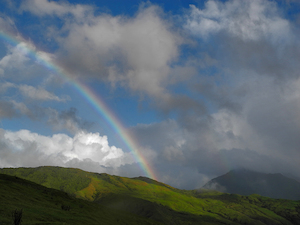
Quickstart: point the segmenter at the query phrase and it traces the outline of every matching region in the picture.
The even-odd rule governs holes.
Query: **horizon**
[[[145,176],[181,189],[195,189],[203,186],[206,182],[231,170],[240,167],[265,173],[280,173],[300,177],[299,156],[300,110],[300,2],[295,0],[255,0],[251,1],[229,0],[188,1],[184,0],[168,1],[156,0],[148,1],[132,0],[125,3],[119,0],[109,1],[93,1],[69,0],[65,1],[33,0],[16,1],[0,0],[1,6],[0,13],[0,167],[37,167],[45,165],[76,168],[86,171],[128,177]]]

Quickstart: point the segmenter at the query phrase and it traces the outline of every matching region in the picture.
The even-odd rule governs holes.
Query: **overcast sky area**
[[[158,180],[178,188],[191,189],[199,188],[211,179],[239,167],[267,173],[281,173],[300,177],[300,4],[297,0],[207,0],[126,1],[116,0],[107,1],[77,0],[52,1],[48,0],[0,0],[0,167],[33,167],[47,165],[79,168],[88,171],[131,177],[145,175],[137,159],[114,128],[73,85],[77,82],[82,83],[102,100],[123,125],[127,134],[135,140],[140,154],[144,157]],[[63,75],[45,64],[46,62],[63,71]]]

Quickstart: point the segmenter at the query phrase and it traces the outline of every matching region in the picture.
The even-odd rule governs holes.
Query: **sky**
[[[211,179],[236,168],[244,168],[266,173],[280,173],[300,178],[300,2],[296,0],[207,0],[125,1],[61,0],[57,1],[43,0],[0,0],[0,167],[34,167],[47,165],[78,168],[88,171],[130,177],[147,176],[178,188],[187,189],[200,188]]]

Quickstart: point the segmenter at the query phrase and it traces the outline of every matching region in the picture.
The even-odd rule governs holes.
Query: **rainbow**
[[[68,82],[70,82],[75,89],[83,96],[98,113],[102,117],[103,117],[113,130],[117,133],[128,148],[133,154],[142,171],[144,171],[145,175],[153,179],[157,180],[154,172],[147,161],[144,157],[139,150],[139,146],[133,136],[129,135],[121,121],[116,117],[114,113],[110,110],[100,96],[95,94],[91,88],[90,88],[82,82],[71,77],[65,70],[55,63],[54,64],[53,60],[41,52],[37,51],[34,45],[25,41],[20,38],[16,38],[9,34],[0,31],[0,38],[1,38],[8,43],[13,46],[18,46],[20,51],[27,55],[32,59],[36,61],[43,66],[64,78]]]

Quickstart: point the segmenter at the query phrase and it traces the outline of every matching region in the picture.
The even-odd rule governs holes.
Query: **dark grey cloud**
[[[224,35],[220,35],[217,40],[222,49],[217,50],[210,54],[217,54],[216,59],[220,62],[222,70],[228,69],[233,75],[237,75],[246,70],[254,71],[259,74],[274,77],[280,80],[293,79],[299,78],[299,63],[297,63],[300,58],[300,43],[294,39],[287,43],[279,43],[274,44],[269,41],[270,40],[264,39],[257,41],[245,41],[238,38],[234,38]]]
[[[79,117],[76,108],[70,108],[70,109],[59,112],[55,110],[51,110],[51,109],[47,110],[48,118],[47,124],[57,131],[67,130],[67,131],[73,133],[71,134],[75,134],[83,130],[89,130],[93,125],[93,123]]]

